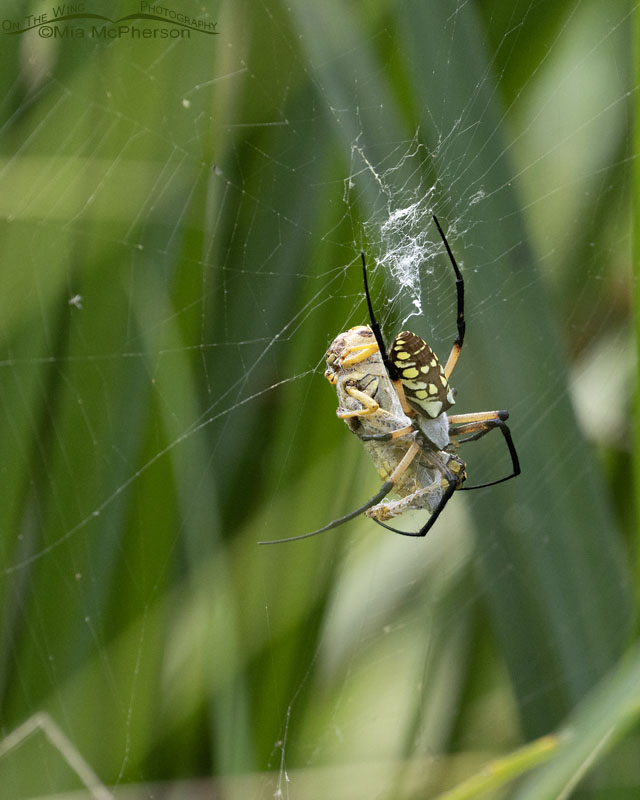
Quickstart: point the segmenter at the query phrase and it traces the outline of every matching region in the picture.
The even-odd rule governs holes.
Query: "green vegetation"
[[[640,74],[632,59],[633,9],[601,2],[306,2],[232,3],[207,8],[219,34],[166,38],[45,36],[40,29],[2,36],[0,162],[0,797],[148,798],[163,781],[172,796],[320,798],[636,798],[639,790],[640,655],[635,641],[640,573],[637,562],[638,479],[632,454],[635,362],[631,300],[631,237],[638,263],[637,131],[630,131]],[[455,497],[426,540],[395,537],[364,518],[306,541],[261,548],[256,542],[308,532],[351,510],[376,492],[379,480],[358,442],[335,417],[336,395],[322,376],[324,351],[337,332],[366,321],[358,253],[365,248],[386,337],[406,322],[445,358],[455,333],[455,293],[449,264],[415,236],[439,241],[428,214],[436,210],[465,273],[468,336],[454,378],[460,412],[507,407],[524,474],[503,485]],[[496,434],[464,451],[474,483],[508,470],[505,446]],[[423,259],[420,285],[403,286],[383,259],[405,233]],[[133,4],[96,2],[83,11],[116,19],[139,11]],[[417,227],[382,228],[391,215],[412,205]],[[174,11],[204,20],[202,5],[187,0]],[[4,19],[21,20],[34,9],[9,2]],[[170,21],[137,20],[127,25],[172,30]]]

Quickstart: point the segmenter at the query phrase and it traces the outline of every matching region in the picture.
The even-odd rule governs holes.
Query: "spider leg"
[[[425,537],[435,523],[442,512],[458,486],[458,481],[452,474],[445,476],[448,482],[448,486],[438,504],[423,527],[418,532],[409,532],[394,528],[376,519],[372,520],[386,529],[398,534],[411,537]]]
[[[397,369],[393,363],[389,358],[380,327],[375,316],[369,290],[365,256],[364,252],[361,252],[365,293],[370,319],[370,326],[374,334],[384,366],[390,379],[394,382],[399,381],[400,377]]]
[[[468,433],[472,434],[458,441],[462,443],[478,440],[495,428],[500,430],[506,442],[512,460],[512,473],[498,480],[472,486],[461,486],[461,490],[472,490],[492,486],[506,481],[520,474],[521,470],[517,453],[509,428],[505,422],[509,415],[508,411],[493,411],[489,412],[481,412],[465,415],[453,415],[449,417],[449,422],[459,427],[450,428],[450,436],[457,436]]]
[[[464,281],[461,273],[449,244],[436,216],[432,215],[434,221],[444,245],[454,270],[456,277],[457,307],[457,334],[449,356],[444,369],[445,376],[448,380],[460,355],[463,344],[466,326],[464,316]]]
[[[381,330],[376,318],[374,312],[369,289],[365,256],[361,250],[361,255],[363,270],[363,276],[365,292],[370,320],[370,326],[374,334],[378,347],[386,372],[393,384],[400,400],[401,405],[405,413],[409,416],[414,416],[415,413],[407,401],[405,395],[400,373],[398,369],[390,358],[382,336]]]
[[[385,501],[367,510],[365,514],[368,518],[383,521],[387,521],[401,515],[406,511],[413,510],[420,507],[418,504],[425,498],[433,494],[437,494],[442,495],[443,485],[443,480],[440,478],[435,478],[431,483],[416,490],[396,500]],[[444,482],[447,488],[448,483]]]
[[[416,456],[421,450],[421,446],[415,442],[413,442],[397,466],[393,471],[387,480],[383,484],[379,492],[372,498],[359,508],[329,523],[321,528],[311,532],[297,536],[272,540],[258,542],[258,544],[273,544],[299,540],[308,538],[339,526],[361,514],[369,508],[382,500],[393,489],[396,482],[401,478]]]
[[[396,430],[390,433],[376,434],[357,434],[362,441],[390,441],[401,437],[408,436],[416,432],[416,428],[412,425]]]

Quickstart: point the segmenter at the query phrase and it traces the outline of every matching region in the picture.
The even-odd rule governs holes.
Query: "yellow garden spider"
[[[363,513],[385,528],[404,536],[423,537],[431,529],[456,489],[468,490],[488,487],[508,480],[520,474],[519,459],[506,421],[509,411],[491,411],[447,416],[447,411],[455,402],[449,379],[460,354],[465,334],[463,278],[441,226],[434,214],[434,221],[455,273],[457,297],[457,334],[444,368],[424,340],[409,331],[398,333],[388,352],[372,307],[365,258],[362,253],[363,279],[371,326],[356,326],[335,338],[328,350],[325,376],[336,388],[339,405],[336,413],[362,441],[378,471],[383,484],[379,492],[359,508],[310,533],[260,543],[267,544],[305,539],[336,527]],[[512,472],[503,478],[471,486],[462,486],[466,478],[465,462],[457,456],[458,445],[478,439],[497,427],[504,437],[512,462]],[[427,509],[430,513],[428,520],[417,532],[404,531],[390,526],[386,521],[413,509]],[[392,490],[400,497],[397,501],[382,502]]]

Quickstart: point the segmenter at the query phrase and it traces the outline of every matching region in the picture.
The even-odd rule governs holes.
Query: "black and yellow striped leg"
[[[404,536],[415,537],[422,537],[426,536],[433,526],[449,501],[457,488],[464,488],[459,486],[459,479],[448,470],[444,478],[448,481],[448,485],[440,501],[423,527],[418,532],[410,532],[397,529],[385,523],[373,518],[374,522],[390,531]]]
[[[321,528],[311,532],[297,536],[258,542],[258,544],[274,544],[305,539],[317,535],[339,526],[364,513],[367,509],[380,502],[390,493],[398,480],[402,477],[417,455],[421,450],[421,446],[414,441],[389,477],[383,484],[379,492],[364,504],[353,511],[329,523]]]
[[[434,221],[444,245],[456,275],[457,309],[457,334],[451,351],[443,371],[448,380],[460,354],[464,340],[466,326],[464,316],[464,281],[461,273],[449,244],[436,216],[432,215]]]
[[[395,430],[395,431],[389,433],[379,434],[357,434],[362,441],[382,441],[380,442],[391,441],[406,436],[412,435],[416,432],[416,428],[412,425]]]
[[[390,379],[394,382],[400,379],[399,372],[393,363],[389,358],[380,327],[375,316],[369,290],[365,254],[361,252],[365,293],[369,314],[370,322],[370,326],[374,334],[384,366]]]
[[[521,470],[517,453],[509,428],[505,422],[509,415],[508,411],[492,411],[488,412],[481,412],[465,415],[453,415],[449,417],[449,421],[452,426],[457,424],[457,427],[450,427],[450,436],[455,437],[462,435],[471,434],[458,440],[459,444],[478,440],[495,428],[499,429],[505,439],[510,455],[512,463],[512,472],[503,478],[489,482],[472,486],[462,486],[460,490],[472,490],[492,486],[506,481],[520,474]]]

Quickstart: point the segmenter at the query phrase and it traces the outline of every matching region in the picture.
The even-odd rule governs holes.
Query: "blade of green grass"
[[[567,369],[517,206],[507,156],[507,141],[501,130],[501,113],[486,54],[482,49],[481,22],[469,4],[457,10],[453,41],[445,36],[451,11],[439,3],[407,3],[401,8],[400,48],[415,71],[413,106],[423,109],[423,134],[431,138],[437,172],[444,176],[451,173],[451,164],[464,164],[457,187],[442,181],[443,208],[464,208],[465,240],[454,242],[454,249],[483,255],[482,281],[467,271],[467,297],[486,297],[494,287],[508,285],[513,302],[497,304],[470,333],[474,343],[474,395],[480,407],[492,407],[496,401],[512,409],[513,429],[523,464],[523,477],[482,497],[474,497],[473,506],[479,524],[478,553],[491,610],[520,700],[524,726],[529,735],[539,735],[555,726],[621,654],[630,629],[631,596],[621,546],[596,465],[577,428],[563,380]],[[312,69],[331,107],[343,109],[338,130],[356,135],[363,149],[376,145],[381,132],[373,115],[348,116],[358,108],[384,108],[389,128],[384,129],[385,142],[411,138],[394,109],[393,91],[380,73],[349,98],[346,77],[362,72],[370,44],[347,14],[340,29],[351,45],[347,49],[336,40],[333,20],[341,13],[336,4],[324,3],[310,15],[300,7],[297,18]],[[480,206],[464,205],[476,187],[484,189],[486,197]],[[461,128],[466,129],[451,137],[444,148],[437,148],[437,137]],[[570,452],[557,452],[557,441],[571,442]],[[571,480],[573,464],[580,464],[580,481]],[[438,130],[429,129],[437,111]],[[554,393],[540,393],[546,382]]]
[[[514,796],[514,800],[543,800],[555,798],[569,798],[577,787],[594,769],[606,754],[637,721],[640,714],[640,648],[636,645],[620,664],[596,687],[579,707],[561,732],[558,750],[551,761],[527,779],[522,787]]]
[[[635,92],[634,115],[633,146],[636,156],[632,161],[633,176],[632,187],[632,252],[633,290],[633,311],[635,327],[636,354],[637,360],[636,376],[640,376],[640,160],[637,156],[640,151],[640,95]],[[636,560],[635,568],[636,588],[636,599],[640,601],[640,423],[640,379],[636,378],[634,407],[635,413],[633,456],[634,470],[633,469],[635,522],[636,538],[635,546]],[[634,61],[636,85],[640,76],[640,14],[635,13],[634,46]]]

